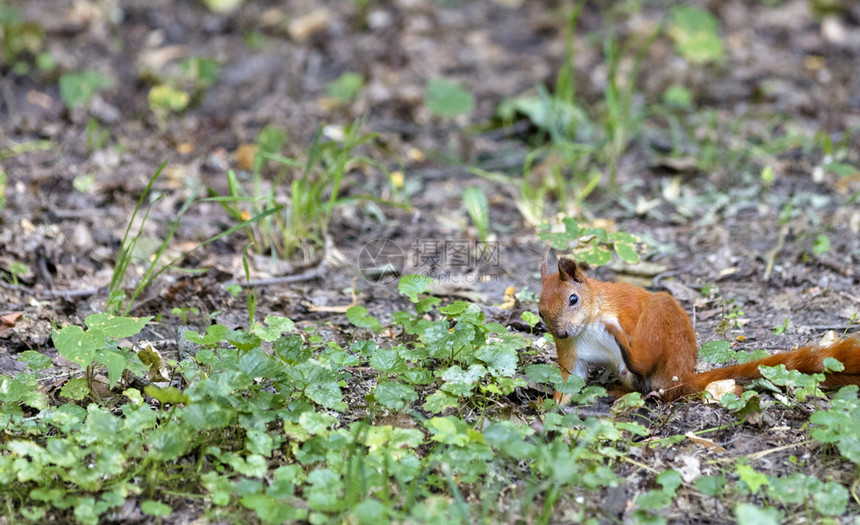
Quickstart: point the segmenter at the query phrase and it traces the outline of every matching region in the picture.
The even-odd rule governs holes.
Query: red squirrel
[[[690,319],[675,299],[666,292],[653,293],[627,283],[602,282],[585,276],[572,258],[561,258],[558,262],[558,273],[550,273],[546,262],[541,266],[542,287],[539,305],[540,316],[555,339],[562,378],[566,381],[571,373],[586,378],[589,364],[606,364],[617,372],[623,386],[616,394],[633,391],[646,394],[656,390],[665,401],[701,392],[710,382],[733,378],[739,385],[760,377],[759,365],[776,366],[781,364],[804,373],[823,372],[823,358],[832,357],[844,364],[844,372],[827,374],[823,386],[860,385],[860,339],[849,338],[823,348],[811,346],[777,354],[757,361],[696,373],[695,368],[698,350],[695,333]],[[554,397],[557,402],[564,403],[561,393],[556,391]]]

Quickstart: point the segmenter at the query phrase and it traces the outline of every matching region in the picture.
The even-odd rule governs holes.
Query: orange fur
[[[783,365],[809,374],[823,371],[822,359],[832,356],[844,364],[844,372],[827,374],[823,387],[832,387],[851,384],[860,385],[860,340],[847,339],[824,348],[810,347],[778,354],[756,361],[696,374],[695,367],[698,348],[691,321],[677,301],[665,292],[652,293],[630,284],[603,282],[586,277],[571,259],[561,258],[558,264],[559,272],[550,274],[546,263],[541,267],[542,283],[539,313],[556,340],[558,360],[563,380],[574,372],[584,377],[588,363],[608,363],[619,367],[619,373],[626,391],[636,390],[646,393],[656,389],[667,401],[702,391],[710,382],[723,379],[733,379],[742,384],[761,376],[758,367]],[[557,392],[554,399],[561,402],[561,395]]]

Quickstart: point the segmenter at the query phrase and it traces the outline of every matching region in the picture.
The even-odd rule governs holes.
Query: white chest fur
[[[598,322],[586,326],[575,339],[574,343],[576,354],[575,374],[585,378],[587,374],[589,365],[603,365],[622,376],[627,371],[623,360],[619,346],[615,338],[608,332],[603,324]]]

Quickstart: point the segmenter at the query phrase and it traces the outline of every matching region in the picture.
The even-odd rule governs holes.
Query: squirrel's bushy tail
[[[797,370],[805,374],[818,373],[824,371],[823,360],[829,357],[836,359],[844,365],[844,371],[827,374],[821,386],[830,388],[848,385],[860,385],[860,339],[849,338],[825,347],[809,346],[792,351],[779,353],[766,358],[742,364],[730,366],[692,375],[686,382],[692,391],[702,391],[710,382],[727,379],[733,379],[740,384],[762,377],[758,366],[777,366],[781,364],[790,370]]]

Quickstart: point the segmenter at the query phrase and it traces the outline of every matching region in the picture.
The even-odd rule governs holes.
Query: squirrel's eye
[[[573,306],[577,304],[579,300],[579,298],[577,294],[571,294],[569,297],[569,306]]]

